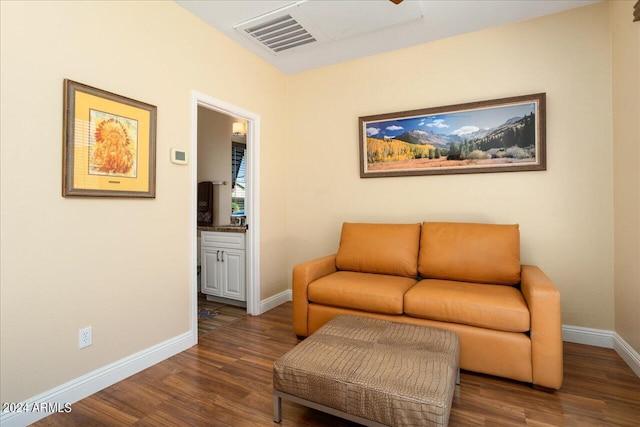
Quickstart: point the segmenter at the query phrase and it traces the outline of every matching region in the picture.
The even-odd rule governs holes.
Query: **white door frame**
[[[197,158],[198,110],[199,106],[247,121],[247,159],[246,170],[247,190],[245,196],[247,200],[246,212],[248,228],[246,236],[247,300],[247,313],[251,315],[260,315],[260,309],[260,227],[259,216],[260,196],[259,178],[260,164],[260,115],[202,93],[191,90],[191,97],[191,196],[190,201],[191,235],[191,297],[192,317],[191,328],[195,343],[197,340],[197,247]]]

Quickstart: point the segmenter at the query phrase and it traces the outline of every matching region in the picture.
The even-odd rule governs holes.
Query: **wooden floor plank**
[[[56,413],[38,422],[35,426],[109,426],[118,425],[149,426],[276,426],[272,420],[272,363],[298,343],[291,324],[292,303],[286,303],[260,316],[245,316],[203,334],[198,345],[74,404],[70,413]],[[565,378],[562,389],[552,394],[534,390],[528,384],[462,371],[460,386],[456,388],[449,426],[453,427],[506,426],[548,427],[555,426],[638,426],[640,418],[640,380],[613,350],[569,343],[564,343]],[[285,401],[283,407],[282,427],[303,426],[353,427],[357,424]]]

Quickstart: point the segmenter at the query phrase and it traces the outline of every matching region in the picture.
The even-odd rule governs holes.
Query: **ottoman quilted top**
[[[313,402],[359,417],[392,426],[446,426],[448,422],[459,363],[459,338],[454,332],[427,327],[354,316],[338,316],[283,356],[274,363],[274,389]]]

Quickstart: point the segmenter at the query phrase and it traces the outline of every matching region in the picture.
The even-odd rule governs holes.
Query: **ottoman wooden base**
[[[353,316],[339,316],[325,325],[274,363],[274,421],[281,421],[281,397],[366,425],[417,426],[447,426],[459,367],[459,338],[454,332],[427,327]]]

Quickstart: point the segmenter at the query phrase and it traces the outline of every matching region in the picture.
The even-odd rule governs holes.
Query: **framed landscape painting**
[[[64,83],[63,152],[63,196],[134,197],[151,198],[155,197],[156,107],[148,104],[65,79]]]
[[[522,171],[546,170],[545,109],[545,93],[409,111],[359,117],[360,151],[360,178],[379,177]]]

